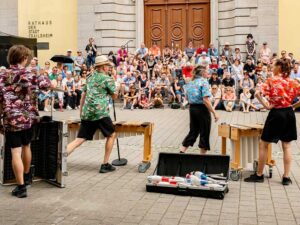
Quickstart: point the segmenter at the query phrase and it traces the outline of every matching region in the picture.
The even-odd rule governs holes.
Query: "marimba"
[[[218,135],[222,137],[222,145],[221,150],[223,155],[226,155],[227,148],[226,143],[227,138],[229,138],[231,143],[232,148],[231,155],[231,167],[232,171],[230,175],[232,180],[239,180],[240,176],[240,171],[244,168],[246,168],[249,163],[253,163],[253,167],[254,171],[257,171],[259,142],[263,127],[263,124],[243,124],[245,125],[237,124],[222,124],[218,126]],[[272,146],[273,145],[269,144],[268,149],[268,154],[266,163],[269,167],[269,176],[272,177],[272,168],[275,164],[275,162],[272,158]]]
[[[149,122],[142,122],[130,121],[124,122],[126,121],[121,121],[119,122],[114,122],[116,133],[118,138],[130,137],[131,136],[144,135],[144,142],[143,159],[138,168],[139,173],[140,172],[146,172],[146,170],[150,167],[151,163],[152,155],[152,137],[154,126],[154,124]],[[80,120],[69,120],[68,122],[67,120],[68,128],[68,144],[76,138],[79,131],[80,124]],[[101,132],[100,133],[98,129],[94,136],[94,140],[99,140],[104,139],[104,137]]]

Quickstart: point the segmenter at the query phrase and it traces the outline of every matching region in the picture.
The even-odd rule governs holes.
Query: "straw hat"
[[[101,56],[97,56],[95,59],[95,63],[94,66],[96,67],[98,66],[107,65],[111,66],[112,65],[108,58],[104,55],[99,55]]]

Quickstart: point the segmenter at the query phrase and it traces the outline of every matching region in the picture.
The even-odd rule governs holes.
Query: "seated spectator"
[[[213,108],[216,109],[216,110],[221,108],[220,103],[221,105],[221,98],[222,96],[220,88],[217,86],[219,85],[213,84],[211,88],[211,93],[210,100]]]
[[[44,110],[45,112],[49,112],[49,100],[50,98],[52,102],[51,106],[52,104],[52,110],[55,111],[56,111],[53,106],[54,106],[53,101],[54,103],[54,96],[52,91],[50,90],[46,91],[42,90],[40,90],[38,97],[38,98],[40,102],[44,102]]]
[[[168,76],[171,74],[171,71],[169,67],[167,62],[165,62],[164,61],[163,66],[161,70],[161,73],[163,74],[167,74],[165,75]]]
[[[230,43],[229,42],[225,42],[224,47],[222,49],[222,55],[223,55],[225,56],[228,63],[228,66],[230,66],[230,63],[232,59],[232,50],[230,46]]]
[[[263,81],[266,80],[268,72],[268,67],[264,65],[265,66],[262,66],[261,76],[263,79]]]
[[[182,67],[184,67],[186,63],[186,62],[182,55],[183,54],[179,54],[177,59],[175,61],[175,67],[176,69],[180,69],[181,71]]]
[[[5,66],[1,66],[0,69],[0,73],[5,73],[6,71],[6,67]]]
[[[146,72],[143,72],[141,75],[141,77],[139,81],[139,90],[146,93],[147,97],[149,94],[149,81],[147,77]]]
[[[179,47],[179,44],[177,43],[176,42],[175,47],[172,51],[172,57],[170,58],[176,59],[174,60],[178,59],[178,56],[181,55],[182,57],[183,52],[182,51]]]
[[[271,50],[268,46],[267,42],[264,42],[262,47],[261,48],[259,52],[259,57],[261,61],[265,64],[269,64],[270,63],[271,55]]]
[[[156,91],[156,93],[153,100],[153,104],[154,108],[162,108],[164,107],[163,102],[163,97],[161,93],[161,89],[159,88],[157,88]]]
[[[217,73],[219,78],[223,79],[224,75],[224,72],[228,72],[228,69],[227,64],[222,64],[221,67],[220,67],[217,69]]]
[[[130,69],[123,78],[122,84],[121,87],[121,92],[123,97],[126,94],[124,93],[128,93],[130,89],[130,87],[134,87],[134,84],[136,81],[135,77],[133,77],[131,71],[130,73]]]
[[[251,94],[248,87],[246,87],[242,90],[244,91],[240,94],[240,103],[243,109],[244,114],[245,113],[248,113],[251,105]]]
[[[162,72],[161,77],[158,82],[156,86],[157,88],[158,86],[161,90],[163,96],[166,97],[166,96],[169,92],[169,86],[170,84],[166,73],[163,73]]]
[[[300,78],[300,75],[299,64],[300,63],[296,62],[293,67],[292,71],[291,72],[291,76],[289,76],[293,79]]]
[[[215,45],[212,43],[209,45],[209,48],[207,52],[208,53],[208,57],[212,58],[210,59],[213,60],[213,58],[217,60],[219,57],[219,53],[217,48],[213,46]]]
[[[196,57],[199,58],[203,53],[203,52],[207,53],[208,51],[205,47],[205,45],[204,44],[200,44],[199,48],[197,48],[196,53]]]
[[[261,76],[257,78],[257,83],[255,89],[257,91],[261,91],[262,89],[263,82],[263,78]]]
[[[294,54],[292,53],[288,53],[288,56],[290,60],[292,66],[295,66],[293,65],[297,62],[296,61],[294,57]]]
[[[140,60],[138,65],[137,66],[137,70],[141,73],[145,71],[147,71],[147,65],[145,61],[141,60]]]
[[[161,55],[161,51],[159,45],[158,47],[157,42],[154,41],[152,46],[149,50],[149,55],[153,55],[156,60],[160,59]]]
[[[123,109],[129,109],[133,110],[137,104],[138,100],[138,94],[136,89],[132,86],[131,88],[130,86],[130,90],[129,92],[125,94],[124,99]]]
[[[234,88],[235,84],[235,80],[232,78],[230,73],[226,71],[225,73],[224,71],[224,79],[222,81],[222,93],[224,93],[225,88],[229,88],[228,87]]]
[[[239,47],[236,47],[234,52],[232,56],[232,64],[236,59],[239,60],[241,62],[243,62],[243,58]]]
[[[48,61],[45,62],[44,70],[49,74],[53,71],[52,70],[50,67],[50,62]]]
[[[55,65],[52,69],[52,71],[48,76],[49,80],[52,81],[57,79],[58,75],[58,69]]]
[[[254,90],[254,84],[253,80],[249,78],[249,73],[247,72],[244,73],[244,78],[241,79],[239,83],[239,89],[240,87],[239,94],[241,94],[245,88],[248,88],[252,96],[254,96],[255,91]]]
[[[146,47],[144,43],[141,43],[140,49],[139,47],[136,51],[136,53],[141,59],[146,60],[149,54],[148,48]]]
[[[76,97],[77,95],[75,91],[75,87],[74,80],[72,77],[72,73],[71,71],[67,71],[66,74],[66,78],[63,79],[63,88],[65,92],[66,104],[66,109],[69,110],[75,109],[76,105]]]
[[[255,97],[252,101],[251,108],[255,110],[256,111],[260,111],[264,112],[262,111],[267,111],[257,98]],[[268,105],[268,103],[267,99],[263,96],[262,96],[264,103],[265,101]]]
[[[61,68],[63,68],[62,71],[62,75],[63,79],[65,79],[67,75],[66,75],[68,70],[68,66],[66,65],[65,65]],[[71,73],[72,73],[72,72],[71,71]]]
[[[150,81],[149,84],[149,95],[148,97],[150,101],[151,99],[151,98],[155,96],[155,90],[157,81],[155,77],[156,76],[152,76]]]
[[[247,59],[246,64],[244,66],[243,70],[248,73],[250,78],[255,82],[253,83],[256,83],[256,79],[255,72],[256,67],[255,66],[252,59]]]
[[[198,58],[197,57],[196,62],[197,65],[201,65],[207,67],[211,64],[211,62],[210,57],[208,57],[206,52],[202,52],[201,57]],[[198,59],[198,62],[197,60]]]
[[[186,81],[187,83],[192,77],[192,72],[194,68],[189,61],[188,63],[187,61],[186,66],[185,65],[182,69],[182,74],[184,78]]]
[[[232,69],[231,71],[234,78],[235,78],[235,82],[238,83],[238,81],[242,79],[243,77],[243,65],[242,65],[240,60],[239,59],[235,59],[233,64],[232,65],[231,69]]]
[[[119,50],[118,49],[117,56],[117,64],[118,66],[121,61],[124,62],[125,62],[126,57],[128,57],[128,53],[127,50],[126,50],[124,45],[123,44]]]
[[[175,98],[175,102],[176,101],[179,103],[181,103],[183,99],[184,95],[184,87],[183,89],[184,84],[185,84],[183,79],[180,79],[180,77],[176,77],[174,80],[174,85],[173,83],[171,90],[172,88],[171,92]]]
[[[154,68],[156,64],[156,62],[154,58],[154,55],[150,54],[150,56],[148,60],[146,61],[147,63],[148,73],[148,77],[152,77]]]
[[[217,59],[213,57],[212,58],[211,56],[212,62],[209,66],[210,70],[217,70],[219,66],[218,67]]]
[[[226,111],[231,112],[232,112],[235,106],[236,96],[235,92],[233,87],[227,87],[227,89],[226,87],[222,98],[224,106]]]
[[[162,56],[163,54],[163,58],[166,62],[167,61],[171,58],[172,54],[172,50],[170,48],[168,44],[166,44],[164,50],[163,48],[163,52]]]
[[[223,67],[221,66],[225,64],[228,68],[228,62],[225,55],[221,55],[221,58],[219,62],[219,67]]]
[[[217,85],[219,87],[221,83],[221,81],[218,77],[217,74],[218,73],[214,71],[213,73],[212,71],[212,75],[210,79],[209,78],[209,83],[211,87],[215,85]]]
[[[63,112],[64,100],[64,92],[56,92],[57,98],[58,96],[59,103],[59,107],[61,112]],[[62,75],[60,74],[59,74],[56,79],[56,85],[53,86],[57,88],[63,90],[64,90],[63,81]]]
[[[142,91],[141,96],[138,102],[139,106],[143,109],[149,109],[153,107],[153,105],[149,100],[144,92],[143,93]]]
[[[186,59],[190,60],[194,57],[196,56],[196,50],[193,46],[193,42],[194,41],[190,40],[187,47],[184,49],[184,55],[188,58]]]

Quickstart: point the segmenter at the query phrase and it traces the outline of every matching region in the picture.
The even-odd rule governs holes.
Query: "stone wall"
[[[18,35],[18,0],[0,0],[0,31],[4,32],[5,33],[14,35]]]
[[[218,8],[219,14],[218,12],[219,21],[218,19],[219,31],[219,43],[220,47],[224,45],[225,42],[230,42],[232,46],[237,46],[241,48],[242,52],[245,52],[245,45],[246,37],[248,33],[252,33],[257,43],[258,43],[257,48],[261,48],[260,47],[264,41],[268,41],[269,45],[274,52],[277,52],[278,48],[278,0],[219,0]]]
[[[99,52],[106,54],[113,49],[115,53],[120,46],[131,40],[132,40],[129,44],[130,51],[135,49],[136,29],[135,2],[131,0],[102,0],[98,1],[92,0],[78,0],[78,44],[80,48],[84,48],[87,43],[89,37],[95,37],[96,43],[99,47]]]

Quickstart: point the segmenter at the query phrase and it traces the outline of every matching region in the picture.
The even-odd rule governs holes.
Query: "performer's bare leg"
[[[291,147],[291,143],[289,142],[282,142],[282,146],[284,155],[283,156],[284,168],[284,172],[283,177],[289,177],[289,173],[290,171],[292,158]]]
[[[116,133],[115,132],[109,137],[107,137],[105,147],[105,153],[103,163],[104,164],[108,163],[110,157],[110,153],[111,154],[114,143],[116,137]]]
[[[262,176],[263,174],[263,172],[267,158],[268,145],[271,144],[262,140],[260,140],[259,149],[259,156],[258,167],[257,174],[258,176]]]
[[[22,158],[24,169],[24,173],[27,174],[30,172],[30,171],[32,156],[30,145],[31,144],[24,146],[22,146]]]
[[[24,183],[23,172],[24,174],[24,166],[22,160],[22,148],[20,147],[16,148],[12,148],[11,150],[12,158],[12,166],[16,179],[18,185],[23,185]]]
[[[187,151],[188,147],[182,146],[180,150],[180,152],[186,153],[185,152]]]
[[[86,140],[87,139],[80,138],[76,138],[75,140],[68,144],[67,149],[67,154],[68,156],[78,147],[83,144]]]

